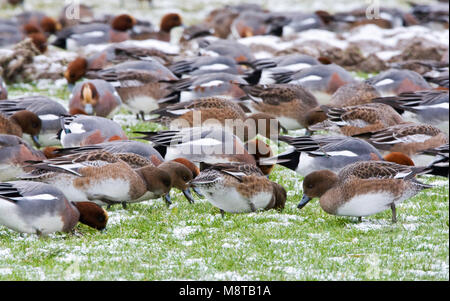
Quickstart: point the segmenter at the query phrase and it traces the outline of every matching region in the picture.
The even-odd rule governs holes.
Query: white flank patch
[[[390,208],[390,204],[391,204],[393,200],[393,196],[388,192],[378,191],[380,192],[369,193],[358,195],[347,201],[347,202],[337,209],[336,215],[349,216],[366,216],[378,213]]]
[[[326,168],[327,167],[322,166],[318,166],[317,163],[316,157],[308,155],[307,153],[303,152],[301,152],[300,157],[300,161],[298,167],[297,166],[296,172],[303,176],[305,176],[314,171]],[[332,160],[332,158],[329,159]]]
[[[381,86],[388,85],[394,83],[394,80],[393,80],[389,78],[387,79],[385,79],[380,81],[375,84],[375,86]]]
[[[281,67],[284,69],[286,69],[290,71],[297,71],[311,67],[311,64],[303,63],[296,63],[298,64],[294,64],[283,66]]]
[[[84,133],[85,131],[82,123],[73,122],[69,123],[71,124],[65,125],[65,128],[70,130],[71,133],[78,134]],[[64,131],[61,133],[65,133]]]
[[[216,70],[216,71],[228,69],[230,67],[224,64],[220,64],[218,63],[216,64],[202,66],[198,69],[201,70]]]
[[[199,87],[207,87],[218,86],[224,83],[223,81],[219,80],[214,80],[209,82],[199,85],[201,86]]]
[[[105,199],[117,201],[126,201],[130,199],[128,194],[130,189],[130,183],[122,179],[105,179],[103,180],[95,181],[91,181],[92,184],[86,189],[87,196],[91,199]]]
[[[93,38],[97,38],[105,36],[105,32],[101,31],[91,31],[93,32],[88,32],[80,34],[73,34],[72,37],[74,39],[78,39]]]
[[[307,76],[303,78],[297,80],[296,82],[300,82],[299,83],[307,81],[319,81],[323,79],[323,77],[316,75],[311,75]]]
[[[43,115],[38,115],[39,118],[43,121],[49,121],[58,120],[60,117],[56,115],[52,114],[45,114]]]
[[[230,188],[219,185],[217,185],[207,190],[201,189],[204,194],[210,203],[216,207],[225,211],[225,212],[236,213],[251,212],[251,209],[247,200],[244,200],[242,196],[237,192],[235,188]]]
[[[20,198],[16,198],[18,199],[35,200],[55,200],[58,198],[50,194],[38,194],[40,195],[29,196]]]
[[[300,22],[300,24],[305,25],[309,25],[314,24],[316,23],[316,19],[312,18],[308,18]]]

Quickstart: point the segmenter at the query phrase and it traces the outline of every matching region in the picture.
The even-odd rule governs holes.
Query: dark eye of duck
[[[313,185],[312,184],[308,184],[307,187],[307,188],[312,189],[313,187]]]
[[[38,128],[39,126],[40,125],[36,122],[33,122],[32,125],[33,128]]]

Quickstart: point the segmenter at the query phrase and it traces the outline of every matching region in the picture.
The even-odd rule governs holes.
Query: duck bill
[[[204,196],[201,192],[198,187],[192,187],[192,189],[196,195],[200,198],[204,198]]]
[[[32,135],[31,137],[34,143],[37,148],[40,148],[41,146],[39,142],[39,136],[36,135]]]
[[[303,194],[303,196],[300,202],[297,207],[299,209],[301,209],[312,199],[309,197],[305,194]]]
[[[168,193],[164,195],[164,199],[167,205],[168,206],[169,206],[173,203],[171,201],[170,194]]]
[[[89,115],[93,115],[94,111],[94,109],[92,105],[93,104],[86,104],[84,108],[85,108],[84,111]]]
[[[189,203],[193,204],[194,203],[194,199],[191,193],[189,188],[186,188],[186,189],[182,191],[184,195],[189,202]]]

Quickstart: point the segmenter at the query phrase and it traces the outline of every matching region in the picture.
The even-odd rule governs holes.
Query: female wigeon
[[[135,31],[135,32],[131,34],[131,38],[134,39],[140,40],[155,39],[163,41],[170,42],[171,40],[171,30],[176,27],[183,26],[182,18],[179,14],[175,13],[166,13],[162,18],[160,23],[160,27],[159,31],[151,31],[139,32]]]
[[[258,112],[269,113],[275,116],[283,127],[289,130],[307,127],[306,120],[306,113],[319,105],[315,97],[306,89],[299,85],[287,84],[272,84],[269,85],[242,86],[242,88],[250,98],[252,101],[249,107],[253,110]]]
[[[255,154],[260,151],[256,156],[266,156],[270,151],[270,147],[258,147],[252,143],[253,146],[246,145],[236,136],[222,128],[214,127],[197,127],[193,128],[187,128],[176,131],[144,132],[135,132],[145,136],[136,138],[151,141],[154,145],[155,149],[159,151],[166,160],[172,160],[178,158],[185,158],[194,163],[204,162],[209,164],[237,162],[256,165]],[[270,172],[271,168],[266,167],[265,170]]]
[[[124,13],[113,18],[110,24],[95,23],[89,24],[82,24],[64,28],[56,34],[57,38],[52,44],[53,45],[64,49],[75,50],[81,47],[91,44],[100,44],[121,42],[129,39],[129,30],[131,30],[136,23],[136,20],[130,15]]]
[[[19,175],[25,172],[23,168],[27,165],[26,160],[42,160],[46,158],[43,153],[36,150],[32,147],[24,140],[16,136],[12,135],[0,134],[0,181],[6,181],[15,179]]]
[[[60,133],[60,139],[62,147],[70,147],[81,146],[100,143],[108,141],[121,140],[128,140],[126,135],[121,126],[115,122],[109,119],[97,116],[76,115],[72,116],[61,117],[61,123],[62,129]]]
[[[145,195],[146,199],[162,197],[169,192],[172,184],[171,176],[166,172],[150,164],[145,165],[145,159],[137,155],[127,154],[113,154],[103,151],[95,151],[86,153],[63,156],[58,158],[34,162],[30,167],[35,168],[32,172],[21,177],[21,179],[37,181],[48,183],[61,190],[69,201],[76,202],[94,202],[100,205],[131,203],[138,201],[143,201],[142,197]],[[192,173],[188,169],[187,176]],[[132,168],[144,165],[139,168]]]
[[[240,87],[249,84],[245,79],[238,75],[230,74],[222,72],[215,72],[191,77],[172,82],[167,88],[172,92],[158,101],[160,104],[165,103],[171,103],[191,101],[198,98],[212,96],[221,96],[234,99],[240,98],[246,94]]]
[[[440,176],[449,177],[449,144],[447,144],[437,147],[425,150],[420,152],[422,154],[429,155],[435,158],[428,166],[431,170],[428,174]]]
[[[403,201],[414,196],[424,189],[431,188],[432,186],[417,181],[414,177],[418,174],[426,172],[426,168],[422,167],[411,167],[383,161],[363,161],[351,164],[343,169],[337,174],[328,170],[324,170],[316,171],[307,175],[303,182],[303,196],[301,201],[298,206],[299,209],[303,208],[311,199],[318,197],[321,206],[324,211],[332,215],[361,217],[375,214],[391,208],[392,212],[392,222],[397,222],[396,211],[396,206]]]
[[[3,115],[0,111],[0,134],[8,134],[17,136],[22,137],[23,133],[29,134],[32,138],[36,146],[40,147],[39,142],[39,134],[41,130],[42,123],[40,118],[34,113],[30,111],[24,110],[16,112],[9,117]]]
[[[282,186],[267,179],[257,166],[245,164],[219,164],[209,165],[206,169],[202,170],[198,176],[190,182],[190,185],[199,188],[202,193],[212,205],[219,208],[222,214],[225,212],[235,213],[254,212],[260,209],[266,210],[271,209],[276,209],[280,210],[284,209],[287,196],[286,191]]]
[[[387,105],[379,103],[369,103],[360,105],[338,108],[334,108],[326,106],[321,106],[321,108],[325,113],[329,119],[309,127],[310,130],[314,131],[322,129],[336,131],[347,136],[353,136],[383,129],[387,127],[399,124],[404,122],[401,116],[391,107]]]
[[[334,64],[330,64],[326,65],[315,65],[296,72],[288,71],[284,71],[271,75],[277,83],[288,83],[301,85],[315,95],[320,104],[325,104],[329,103],[332,94],[340,87],[344,85],[355,81],[351,74],[343,68]]]
[[[0,100],[3,100],[8,98],[8,94],[6,85],[1,76],[0,77]]]
[[[428,90],[432,88],[419,73],[409,70],[390,69],[376,75],[364,81],[374,87],[382,96],[388,96],[397,95],[404,92],[411,92],[423,90]]]
[[[405,92],[398,95],[372,99],[372,102],[377,102],[386,104],[391,106],[401,113],[404,120],[407,121],[430,124],[437,127],[448,134],[449,132],[449,91],[443,91],[429,90],[427,91]]]
[[[418,153],[424,150],[441,146],[449,142],[448,135],[437,128],[427,124],[405,123],[395,125],[370,133],[368,141],[378,149],[389,152],[400,152],[412,158],[416,165],[425,165],[429,163],[429,158],[421,156]]]
[[[30,233],[40,235],[45,235],[57,232],[69,232],[80,222],[98,230],[102,230],[107,226],[108,216],[105,210],[95,204],[87,202],[75,203],[68,201],[60,190],[50,185],[44,183],[25,181],[14,181],[10,182],[0,183],[0,224],[1,224],[15,231],[23,233]]]
[[[326,169],[336,172],[340,171],[344,167],[350,164],[358,161],[379,160],[383,159],[381,153],[373,146],[369,143],[361,139],[342,136],[303,136],[297,137],[283,136],[279,136],[279,140],[288,143],[290,147],[284,152],[274,157],[261,160],[261,165],[270,164],[279,164],[292,170],[303,176],[317,170]]]
[[[73,113],[72,109],[77,109],[85,111],[89,115],[94,115],[104,117],[111,117],[121,106],[122,102],[120,97],[113,86],[109,83],[103,80],[89,80],[78,83],[74,88],[70,97],[69,104],[69,113]]]
[[[25,109],[34,113],[38,116],[41,121],[41,129],[39,135],[39,145],[46,146],[59,145],[60,143],[57,138],[57,134],[61,129],[60,117],[68,114],[67,111],[59,102],[45,96],[25,96],[17,98],[10,99],[0,102],[0,112],[4,112],[4,114],[12,114],[21,110]],[[25,139],[31,141],[27,135],[23,135]]]
[[[217,126],[222,127],[238,136],[243,141],[247,141],[259,134],[271,139],[276,139],[281,127],[276,118],[272,115],[264,113],[257,113],[247,116],[242,108],[237,102],[221,97],[205,97],[190,101],[168,106],[151,112],[153,114],[159,114],[158,118],[150,120],[165,124],[172,130],[189,127],[212,126]]]
[[[119,64],[112,67],[97,71],[91,71],[86,74],[86,77],[92,79],[102,79],[111,83],[116,89],[121,98],[124,105],[133,112],[140,115],[144,120],[144,114],[159,108],[158,101],[169,94],[172,91],[168,89],[173,85],[166,82],[172,82],[178,79],[171,71],[155,60],[149,61],[131,61]]]
[[[365,82],[357,82],[344,85],[337,89],[335,93],[331,97],[330,101],[329,106],[334,107],[340,107],[353,106],[372,102],[372,98],[373,99],[381,96],[379,92],[371,85]]]

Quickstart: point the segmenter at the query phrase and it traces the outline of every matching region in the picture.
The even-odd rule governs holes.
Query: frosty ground
[[[127,210],[114,206],[109,212],[110,218],[106,232],[99,232],[79,224],[74,234],[59,233],[40,239],[35,235],[18,234],[0,225],[0,280],[449,280],[449,187],[447,178],[424,176],[420,180],[437,186],[406,201],[398,207],[398,222],[392,225],[390,210],[367,218],[360,223],[355,219],[328,215],[320,207],[317,201],[313,201],[300,211],[296,207],[302,196],[302,176],[278,166],[269,178],[284,186],[288,192],[286,207],[281,213],[274,210],[249,214],[226,214],[223,219],[218,210],[204,200],[199,200],[191,206],[180,192],[172,191],[173,204],[169,209],[161,199],[130,205]],[[13,85],[9,92],[14,97],[36,93],[52,97],[66,105],[70,92],[65,87],[65,80],[55,82],[43,81],[38,83]],[[195,1],[195,5],[183,6],[184,1],[160,1],[161,5],[152,10],[140,10],[145,17],[147,13],[159,16],[170,10],[182,11],[189,18],[188,25],[214,8],[203,1]],[[113,119],[121,124],[129,135],[136,130],[154,130],[163,128],[155,124],[139,122],[128,111],[123,110]],[[314,1],[310,3],[322,3],[323,7],[308,7],[308,10],[328,8],[338,10],[342,8],[328,5],[332,1]],[[54,1],[39,1],[47,12]],[[117,4],[103,6],[117,12]],[[267,6],[274,5],[279,1],[265,1]],[[291,1],[282,3],[289,7]]]

